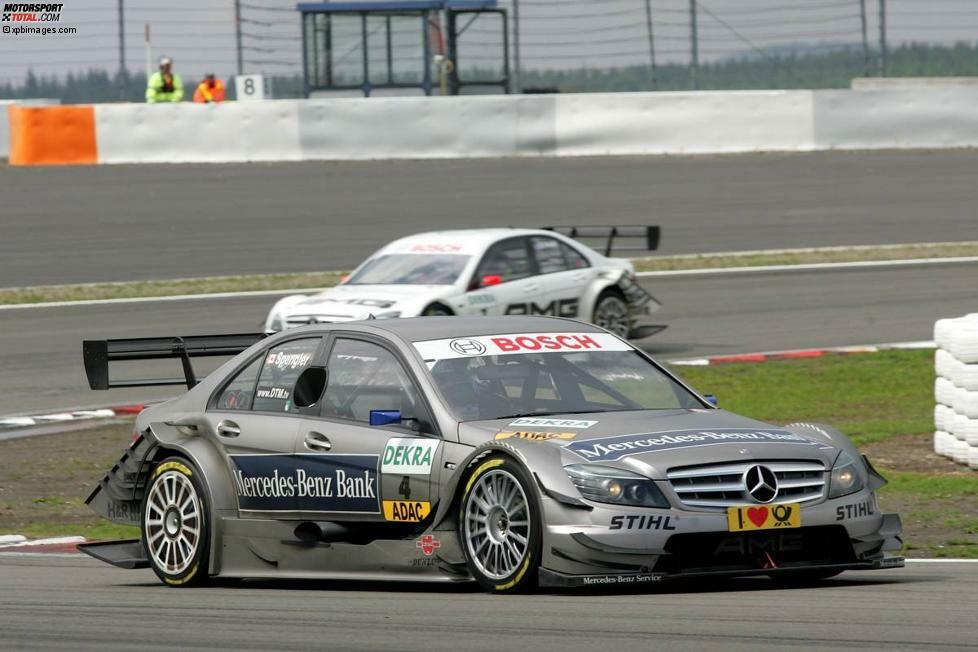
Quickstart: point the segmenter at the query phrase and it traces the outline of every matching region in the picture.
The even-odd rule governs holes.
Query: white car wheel
[[[630,329],[630,318],[627,305],[620,295],[610,292],[605,292],[599,297],[594,310],[592,321],[595,325],[610,331],[623,339],[627,339]]]

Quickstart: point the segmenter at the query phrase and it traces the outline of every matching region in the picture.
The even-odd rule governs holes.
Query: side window
[[[532,276],[532,267],[526,245],[526,238],[511,238],[497,243],[490,247],[480,265],[478,274],[480,278],[489,275],[497,275],[501,277],[501,282],[508,282]]]
[[[586,258],[582,254],[572,247],[560,242],[560,246],[563,251],[567,264],[568,269],[580,269],[589,267],[590,265]]]
[[[225,410],[251,410],[256,382],[263,358],[259,357],[242,370],[225,386],[217,400],[215,408]]]
[[[274,347],[269,350],[264,359],[264,363],[255,392],[253,410],[258,411],[283,412],[295,412],[296,409],[292,401],[292,393],[295,383],[299,376],[314,360],[320,341],[318,337],[290,341]]]
[[[568,269],[561,247],[561,243],[552,238],[546,237],[531,237],[531,245],[540,275],[563,271]]]
[[[329,374],[327,387],[324,395],[322,415],[328,418],[337,418],[369,423],[370,410],[400,410],[403,417],[417,418],[426,421],[418,391],[396,357],[384,347],[368,342],[341,338],[336,341],[327,364]]]

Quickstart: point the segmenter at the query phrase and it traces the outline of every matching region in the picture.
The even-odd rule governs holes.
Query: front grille
[[[747,492],[744,477],[748,469],[756,465],[764,466],[771,470],[777,479],[778,493],[772,503],[804,503],[820,500],[823,496],[826,484],[826,469],[822,463],[811,461],[752,461],[681,467],[670,469],[667,473],[668,480],[683,505],[692,507],[719,508],[757,502]]]
[[[668,554],[661,556],[654,568],[655,572],[671,573],[722,571],[736,571],[852,563],[856,561],[854,550],[844,527],[839,525],[830,525],[781,530],[770,530],[736,533],[719,532],[709,533],[691,533],[672,535],[664,547]]]

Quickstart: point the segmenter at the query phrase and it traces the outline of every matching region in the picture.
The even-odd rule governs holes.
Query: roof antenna
[[[375,320],[376,318],[374,314],[371,313],[370,312],[366,318],[366,320]]]

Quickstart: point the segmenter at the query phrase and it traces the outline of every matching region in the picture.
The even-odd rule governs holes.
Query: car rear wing
[[[662,229],[656,225],[596,226],[550,226],[543,229],[556,232],[574,239],[581,240],[597,249],[603,245],[603,252],[604,256],[610,256],[615,248],[616,240],[624,239],[637,240],[639,244],[617,247],[617,251],[621,252],[630,251],[653,251],[658,249]],[[595,241],[604,241],[595,245]]]
[[[84,340],[83,345],[83,360],[90,388],[94,390],[104,390],[112,388],[178,385],[186,384],[188,390],[198,383],[191,361],[192,357],[233,356],[244,351],[265,337],[264,333],[253,334],[240,334],[95,340]],[[110,363],[121,361],[153,360],[175,358],[181,360],[184,378],[166,378],[111,380],[109,372]]]

